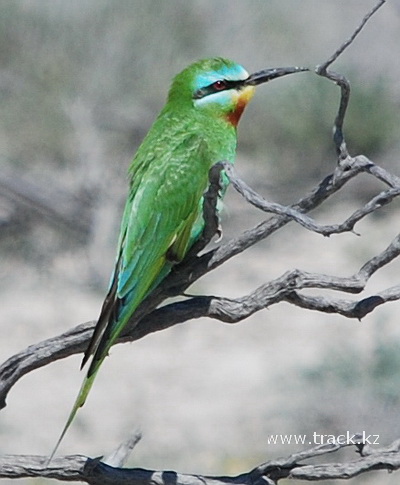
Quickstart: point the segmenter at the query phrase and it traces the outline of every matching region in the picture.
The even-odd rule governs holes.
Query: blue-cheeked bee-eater
[[[210,58],[193,63],[175,77],[169,91],[167,102],[140,146],[129,169],[130,189],[122,219],[114,272],[91,340],[83,358],[82,367],[90,360],[88,371],[61,435],[49,460],[53,457],[61,441],[80,407],[84,404],[98,371],[110,348],[116,341],[141,302],[162,280],[173,266],[183,260],[188,251],[201,234],[204,224],[202,213],[203,194],[207,188],[209,169],[221,160],[234,163],[237,141],[237,126],[244,109],[254,93],[256,86],[281,76],[306,70],[296,67],[266,69],[250,75],[241,65],[225,58]]]

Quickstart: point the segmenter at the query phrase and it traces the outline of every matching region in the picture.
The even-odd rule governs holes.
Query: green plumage
[[[103,337],[95,353],[89,369],[89,375],[95,372],[125,325],[161,273],[167,274],[166,269],[183,259],[195,237],[201,232],[197,223],[201,217],[201,198],[207,187],[209,168],[219,160],[234,160],[236,144],[236,129],[220,117],[210,118],[206,113],[194,111],[193,107],[181,102],[177,103],[170,100],[159,116],[138,150],[129,170],[130,180],[130,191],[123,216],[118,247],[118,257],[110,291],[117,308],[116,314],[106,322],[108,326],[107,339]],[[89,347],[86,356],[94,349]]]
[[[129,170],[130,190],[123,215],[117,253],[117,259],[108,294],[105,300],[93,337],[84,357],[82,366],[92,357],[88,372],[60,438],[51,456],[53,455],[80,407],[84,404],[100,366],[132,315],[151,289],[167,275],[172,265],[181,261],[202,230],[202,196],[208,185],[208,173],[211,166],[220,160],[234,161],[236,145],[236,128],[222,115],[234,108],[233,102],[228,106],[210,102],[209,106],[195,107],[193,100],[196,76],[202,73],[228,69],[236,64],[222,59],[212,59],[198,62],[186,69],[175,78],[170,91],[167,103],[139,148]]]
[[[207,187],[209,170],[217,162],[223,160],[233,163],[236,149],[236,126],[247,103],[251,98],[257,85],[282,76],[308,69],[295,67],[270,69],[257,72],[250,75],[240,65],[222,58],[201,60],[191,65],[174,78],[166,104],[139,148],[129,170],[130,190],[123,215],[114,273],[93,336],[83,359],[82,366],[92,357],[88,371],[61,435],[50,457],[50,461],[79,409],[84,403],[105,357],[142,301],[165,277],[173,265],[182,261],[191,246],[201,234],[204,223],[202,217],[202,197]],[[223,177],[223,183],[228,184],[227,179]]]

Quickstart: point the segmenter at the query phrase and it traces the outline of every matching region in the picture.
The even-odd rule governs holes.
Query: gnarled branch
[[[301,451],[288,456],[266,462],[249,471],[236,476],[205,476],[166,471],[147,470],[139,468],[116,468],[102,462],[101,458],[93,459],[80,455],[76,455],[54,458],[50,464],[46,465],[47,457],[28,455],[5,455],[0,457],[0,478],[35,477],[51,478],[66,481],[79,481],[94,485],[165,485],[172,483],[180,485],[259,485],[263,483],[274,485],[281,479],[290,478],[311,481],[334,479],[347,479],[374,470],[382,470],[393,471],[400,468],[400,439],[390,445],[378,450],[357,441],[362,439],[362,435],[354,435],[350,443],[346,442],[338,442],[320,445],[313,448]],[[312,459],[336,452],[341,449],[350,446],[355,446],[361,457],[345,462],[327,463],[307,463]]]
[[[308,229],[327,235],[331,232],[353,231],[354,223],[394,199],[400,191],[397,179],[364,157],[356,157],[348,171],[343,171],[334,178],[334,174],[325,177],[310,194],[289,208],[279,206],[280,215],[272,217],[237,237],[200,256],[192,256],[179,265],[143,303],[133,317],[131,323],[117,342],[124,342],[138,340],[146,335],[192,319],[207,317],[230,323],[238,322],[271,305],[284,301],[303,308],[329,313],[337,313],[347,317],[360,319],[385,302],[400,300],[400,288],[395,286],[376,295],[371,295],[355,301],[317,296],[305,296],[298,292],[305,288],[327,289],[349,293],[362,293],[370,276],[400,255],[400,236],[396,237],[386,249],[366,262],[357,274],[340,278],[322,274],[312,274],[299,270],[294,270],[266,283],[247,295],[235,299],[213,296],[198,296],[157,308],[164,301],[169,297],[182,295],[187,288],[201,277],[241,252],[267,237],[291,221],[299,222]],[[7,394],[15,383],[26,373],[60,359],[84,351],[91,336],[95,323],[91,321],[80,325],[60,335],[31,346],[7,360],[0,368],[0,406],[5,407]],[[303,219],[303,214],[317,207],[351,180],[363,171],[390,181],[391,189],[381,192],[362,208],[358,210],[343,223],[336,225],[318,225],[311,218]],[[233,171],[227,170],[233,184],[248,200],[273,213],[279,204],[269,204],[239,179]],[[215,199],[217,183],[214,177],[211,186]],[[219,180],[219,169],[210,174]],[[213,225],[215,231],[218,224]]]

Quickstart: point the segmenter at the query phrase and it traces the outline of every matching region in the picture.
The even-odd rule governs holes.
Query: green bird
[[[114,272],[93,336],[83,358],[82,367],[91,359],[88,371],[61,435],[50,457],[50,461],[74,418],[78,409],[84,404],[101,364],[142,301],[162,280],[174,265],[182,261],[193,243],[200,237],[204,224],[202,217],[202,197],[208,185],[208,174],[211,167],[219,161],[224,160],[234,164],[237,140],[237,125],[245,107],[254,94],[255,86],[284,75],[305,70],[297,67],[268,69],[250,75],[243,67],[232,61],[222,58],[210,58],[193,63],[174,78],[166,103],[138,150],[129,170],[130,189],[123,215]]]

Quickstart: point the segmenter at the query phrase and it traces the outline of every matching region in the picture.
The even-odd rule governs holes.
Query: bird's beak
[[[266,82],[279,77],[286,76],[284,75],[300,72],[309,71],[309,68],[299,67],[284,67],[280,68],[273,68],[260,71],[256,72],[252,74],[242,83],[246,86],[255,86]]]

